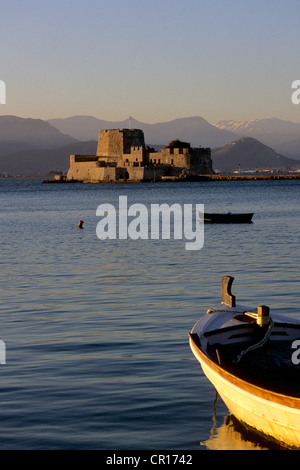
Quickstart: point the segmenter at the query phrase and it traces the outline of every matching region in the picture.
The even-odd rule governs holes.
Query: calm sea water
[[[211,386],[189,348],[188,332],[208,308],[220,301],[221,276],[227,274],[235,277],[233,291],[240,303],[254,306],[266,304],[274,311],[282,311],[299,318],[299,293],[300,181],[219,182],[111,185],[45,185],[38,179],[2,180],[0,184],[1,280],[1,317],[0,338],[6,344],[6,364],[0,365],[0,449],[203,449],[270,448],[243,432],[228,420],[229,412]],[[204,204],[207,211],[254,211],[253,224],[244,226],[206,225],[204,247],[198,251],[185,251],[184,240],[99,240],[96,235],[96,207],[105,202],[117,206],[119,195],[126,195],[129,203],[181,203]],[[80,219],[84,220],[84,230],[76,228]]]

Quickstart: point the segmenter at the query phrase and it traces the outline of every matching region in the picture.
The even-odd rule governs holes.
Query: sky
[[[300,40],[300,0],[46,0],[1,0],[0,57],[0,79],[6,84],[6,104],[0,104],[0,114],[42,119],[63,118],[75,115],[90,115],[102,119],[114,121],[126,120],[130,115],[139,121],[150,123],[168,121],[183,117],[200,116],[212,123],[222,120],[248,120],[274,117],[300,123],[300,106],[292,103],[292,82],[300,78],[299,58]]]

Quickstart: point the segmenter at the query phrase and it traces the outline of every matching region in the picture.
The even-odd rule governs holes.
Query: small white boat
[[[287,448],[300,448],[300,366],[298,358],[300,357],[300,320],[277,314],[269,315],[269,307],[261,306],[254,311],[245,306],[236,305],[235,296],[231,294],[232,277],[224,276],[222,280],[222,302],[209,310],[206,315],[196,323],[189,335],[190,347],[201,365],[204,373],[212,383],[230,411],[240,422]]]

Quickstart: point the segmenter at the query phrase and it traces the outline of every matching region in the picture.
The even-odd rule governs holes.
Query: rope
[[[270,323],[268,327],[267,331],[265,335],[261,341],[251,346],[245,350],[240,353],[234,361],[233,359],[233,363],[237,363],[240,362],[240,361],[244,355],[251,351],[259,348],[263,346],[267,341],[271,333],[274,323],[271,317],[270,319]]]

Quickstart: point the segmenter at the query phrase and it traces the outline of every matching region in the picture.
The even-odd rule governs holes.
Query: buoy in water
[[[83,226],[84,221],[80,220],[78,224],[78,228],[81,228],[82,230]]]

